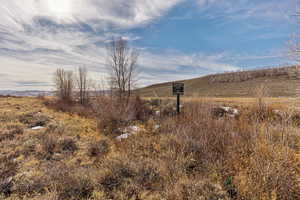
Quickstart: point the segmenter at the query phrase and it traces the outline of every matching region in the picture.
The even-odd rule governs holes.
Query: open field
[[[155,200],[161,199],[172,200],[194,200],[199,199],[210,200],[214,199],[225,200],[235,199],[256,200],[266,199],[275,200],[295,200],[300,198],[300,154],[299,149],[300,133],[298,111],[290,110],[295,106],[299,110],[299,104],[296,98],[272,98],[264,99],[265,104],[258,105],[256,98],[185,98],[182,116],[173,116],[172,111],[166,108],[173,102],[164,98],[161,105],[148,99],[138,104],[143,107],[143,115],[138,115],[122,124],[115,121],[121,115],[111,116],[117,109],[106,112],[105,119],[86,111],[90,108],[81,108],[77,105],[61,105],[53,99],[23,98],[0,98],[0,199],[17,200],[25,199],[44,200],[67,200],[71,199],[96,200],[116,199]],[[219,105],[238,107],[240,114],[234,117],[217,115],[212,111]],[[126,131],[129,126],[135,127],[136,132],[123,140],[115,138]],[[272,113],[273,109],[280,109],[283,116]],[[99,100],[97,109],[106,106]],[[33,130],[35,126],[41,126],[41,129]],[[157,110],[161,110],[160,116],[156,115]]]
[[[255,89],[261,85],[265,85],[268,89],[268,95],[271,97],[299,97],[300,80],[297,74],[300,74],[299,67],[282,67],[284,68],[279,68],[279,71],[272,71],[277,69],[261,70],[257,70],[241,72],[236,72],[205,76],[203,77],[180,81],[185,83],[185,95],[192,97],[255,97]],[[168,82],[154,85],[140,89],[139,92],[142,96],[154,96],[161,97],[172,96],[172,83]],[[295,72],[297,76],[293,76]]]
[[[189,97],[181,96],[181,99],[183,103],[188,102],[199,102],[212,103],[218,105],[224,105],[236,107],[245,107],[249,106],[254,105],[258,102],[257,98],[245,97],[218,97],[220,98],[214,97]],[[300,111],[300,98],[284,97],[279,98],[273,97],[266,97],[264,98],[263,98],[267,105],[275,109],[284,109],[282,110],[293,109],[299,111]],[[163,97],[159,99],[163,100],[161,101],[167,100],[171,100],[175,101],[177,97]],[[146,100],[156,99],[156,97],[145,97]]]

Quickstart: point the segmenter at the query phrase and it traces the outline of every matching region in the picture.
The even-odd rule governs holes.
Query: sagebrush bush
[[[24,156],[29,157],[27,156],[33,155],[35,154],[36,146],[35,141],[29,140],[27,141],[23,144],[23,147],[21,152]]]
[[[49,181],[50,181],[48,177],[45,175],[38,174],[34,174],[34,175],[27,177],[23,177],[15,181],[14,192],[18,194],[20,196],[33,196],[37,194],[45,194],[46,192],[46,188],[49,188],[50,184]]]
[[[59,146],[62,151],[66,152],[70,152],[72,153],[76,151],[77,149],[78,151],[78,147],[74,139],[70,138],[64,138],[59,141]]]
[[[52,156],[56,150],[56,149],[58,146],[58,142],[57,138],[51,135],[47,135],[43,137],[41,141],[41,148],[42,152],[40,152],[42,157],[48,160],[49,158],[50,160]]]
[[[45,135],[53,135],[57,134],[58,135],[62,135],[67,131],[65,126],[61,123],[55,122],[48,124],[48,126],[47,126],[45,131]]]
[[[13,124],[8,124],[5,128],[5,129],[0,132],[0,142],[6,140],[12,140],[18,135],[22,135],[24,132],[24,128],[21,124],[15,123],[11,123]]]
[[[13,185],[11,181],[12,181],[12,177],[17,173],[17,163],[12,160],[11,158],[7,157],[0,157],[0,198],[2,194],[3,195],[7,196],[11,194]]]
[[[37,113],[33,112],[34,113],[29,113],[23,114],[19,116],[19,121],[24,124],[31,128],[32,127],[39,126],[43,126],[48,125],[46,124],[50,122],[50,118],[46,115],[42,114],[38,112]]]
[[[69,168],[66,166],[59,166],[50,170],[50,176],[52,184],[52,190],[56,192],[59,200],[72,199],[87,199],[91,197],[93,192],[94,188],[91,178],[85,169],[79,168],[77,169]]]
[[[94,142],[90,143],[88,147],[88,153],[87,151],[88,156],[92,157],[96,157],[103,156],[109,152],[109,145],[107,141],[105,140],[100,140],[102,141]]]
[[[196,200],[200,199],[207,200],[229,200],[229,198],[227,194],[222,188],[223,187],[219,185],[211,182],[211,180],[204,180],[206,179],[200,180],[202,179],[191,180],[187,179],[189,180],[180,180],[174,187],[174,191],[170,191],[168,194],[168,199],[175,199],[192,200]]]

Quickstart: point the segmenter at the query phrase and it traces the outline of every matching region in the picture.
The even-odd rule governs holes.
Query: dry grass
[[[139,124],[144,130],[121,141],[115,139],[115,135],[119,132],[119,121],[117,127],[111,129],[112,134],[106,134],[97,128],[97,121],[102,120],[110,114],[94,115],[101,119],[95,119],[90,114],[88,118],[79,116],[73,112],[59,112],[54,109],[47,108],[43,103],[44,99],[24,98],[0,98],[0,105],[0,139],[0,181],[0,199],[16,200],[27,199],[43,200],[78,199],[90,200],[105,199],[137,199],[153,200],[160,199],[175,200],[218,199],[275,200],[288,199],[295,200],[300,198],[299,171],[299,129],[296,121],[297,111],[285,108],[287,117],[281,118],[274,114],[271,99],[266,99],[266,107],[263,109],[251,100],[244,105],[238,100],[227,99],[221,102],[212,102],[212,99],[192,100],[185,101],[183,113],[180,117],[168,114],[157,117],[152,111],[164,109],[159,107],[160,103],[150,101],[134,103],[133,112],[127,116],[123,116],[121,125]],[[234,105],[240,109],[241,115],[235,118],[213,116],[212,108],[217,104]],[[39,116],[43,116],[43,130],[31,130],[32,124],[41,123],[36,120]],[[112,111],[111,104],[100,104],[106,112]],[[159,130],[153,127],[159,124]],[[279,104],[275,109],[282,108]]]
[[[187,80],[182,80],[185,84],[185,95],[190,97],[194,96],[203,97],[256,97],[253,94],[253,90],[262,84],[266,84],[270,90],[270,97],[295,97],[299,96],[300,78],[299,80],[300,70],[300,66],[293,66],[291,67],[286,67],[269,69],[255,70],[251,71],[233,72],[225,73],[214,75],[210,75],[198,78]],[[139,89],[138,92],[143,96],[151,97],[155,96],[164,97],[172,97],[172,85],[171,81],[166,83],[156,84],[151,86]]]

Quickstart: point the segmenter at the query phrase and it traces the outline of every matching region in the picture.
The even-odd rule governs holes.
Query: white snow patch
[[[118,140],[126,139],[131,135],[127,133],[126,133],[121,135],[115,138]]]
[[[158,130],[160,127],[160,125],[155,125],[154,128],[156,130]]]
[[[41,126],[35,126],[37,127],[33,127],[30,129],[35,130],[39,130],[45,128]]]
[[[118,140],[127,139],[129,136],[137,134],[138,132],[142,131],[142,128],[141,128],[137,126],[130,126],[126,128],[122,131],[124,132],[125,132],[125,133],[115,138]]]

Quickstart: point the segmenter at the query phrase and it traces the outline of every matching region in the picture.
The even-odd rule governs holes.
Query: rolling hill
[[[273,97],[297,97],[300,93],[300,66],[288,66],[286,67],[272,68],[256,70],[233,72],[209,75],[203,77],[180,81],[185,83],[185,96],[191,96],[222,97],[250,97],[255,96],[254,90],[262,84],[267,87],[268,96]],[[150,97],[158,96],[159,97],[165,97],[172,96],[172,82],[167,82],[149,86],[138,90],[141,96]]]

